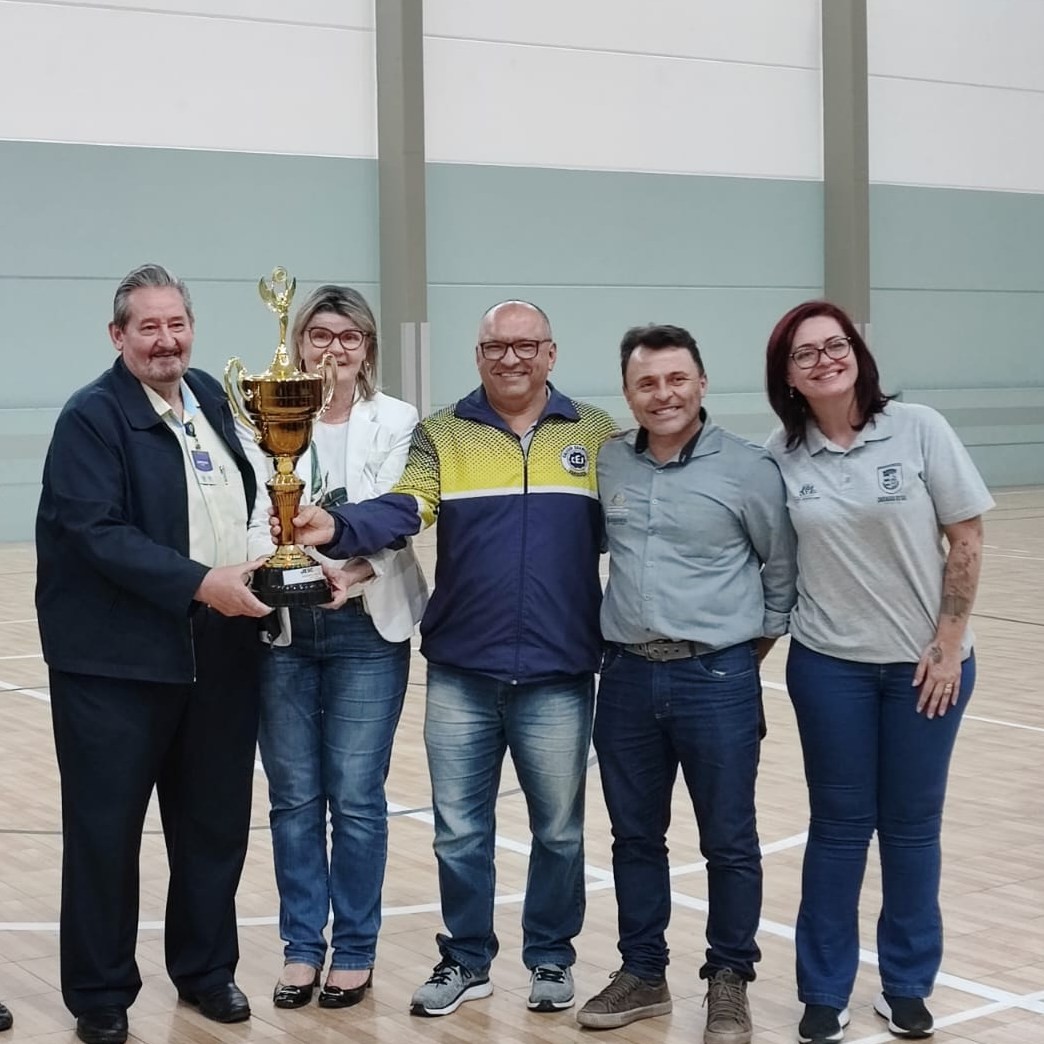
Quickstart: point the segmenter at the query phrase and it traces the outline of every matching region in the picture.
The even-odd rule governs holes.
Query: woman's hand
[[[916,709],[918,713],[925,713],[930,720],[936,715],[943,716],[950,707],[956,705],[959,696],[961,677],[961,650],[959,644],[955,646],[935,638],[922,654],[914,674],[912,685],[920,689]]]
[[[342,607],[348,599],[350,589],[358,584],[370,579],[374,576],[373,568],[367,560],[362,558],[350,559],[341,569],[323,565],[323,572],[333,591],[333,597],[330,602],[323,604],[322,608],[334,610]]]

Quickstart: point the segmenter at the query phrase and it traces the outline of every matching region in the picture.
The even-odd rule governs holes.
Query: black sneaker
[[[849,1024],[850,1014],[848,1008],[840,1009],[824,1005],[806,1005],[804,1014],[798,1028],[798,1044],[832,1044],[843,1040],[845,1027]]]
[[[874,1009],[877,1014],[888,1021],[888,1029],[897,1036],[913,1039],[931,1036],[934,1032],[934,1019],[921,998],[909,997],[902,997],[881,993],[874,1002]]]

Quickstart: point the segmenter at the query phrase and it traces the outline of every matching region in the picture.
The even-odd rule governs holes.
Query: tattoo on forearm
[[[967,619],[970,614],[978,582],[981,565],[978,540],[960,539],[950,547],[945,567],[941,605],[941,616],[949,618],[952,623],[957,623]]]

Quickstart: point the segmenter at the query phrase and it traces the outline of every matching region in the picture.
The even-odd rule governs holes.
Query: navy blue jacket
[[[603,528],[597,492],[595,463],[601,444],[617,427],[609,415],[599,408],[570,399],[553,388],[526,453],[519,438],[490,405],[482,387],[422,421],[415,430],[405,471],[392,492],[365,502],[334,507],[335,539],[321,550],[338,558],[369,553],[438,520],[435,587],[421,623],[422,653],[431,662],[484,674],[509,683],[539,683],[559,676],[594,673],[600,656],[599,608],[602,596],[598,570]]]
[[[36,528],[38,562],[36,604],[44,657],[50,667],[69,672],[156,682],[184,683],[196,680],[191,617],[198,606],[193,597],[209,567],[190,560],[186,477],[181,447],[176,436],[153,408],[140,384],[119,356],[110,370],[74,394],[59,415],[46,458]],[[255,501],[254,471],[245,457],[221,385],[203,371],[191,369],[184,375],[206,418],[233,454],[243,479],[248,512]]]

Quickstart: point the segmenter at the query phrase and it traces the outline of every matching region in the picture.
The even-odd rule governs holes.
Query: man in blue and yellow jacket
[[[411,1013],[423,1016],[448,1015],[464,1002],[491,994],[489,970],[499,945],[493,927],[495,802],[505,750],[509,750],[526,799],[533,835],[523,919],[523,961],[532,973],[529,1009],[555,1012],[573,1005],[573,939],[581,928],[584,910],[583,804],[593,704],[593,678],[600,656],[598,561],[603,539],[595,466],[599,446],[616,426],[604,411],[561,395],[547,380],[558,353],[546,314],[530,303],[509,300],[490,309],[481,319],[476,356],[482,387],[417,426],[404,475],[393,491],[375,500],[334,509],[304,508],[294,522],[298,539],[338,558],[369,554],[438,521],[435,586],[420,628],[428,670],[425,741],[432,783],[442,912],[447,933],[436,936],[442,960],[412,998]]]

